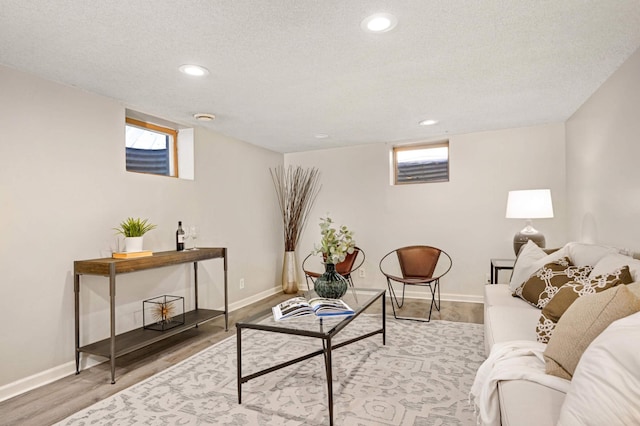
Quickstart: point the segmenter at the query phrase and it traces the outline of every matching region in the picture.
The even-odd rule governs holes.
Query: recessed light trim
[[[205,68],[201,66],[192,64],[184,64],[179,67],[179,70],[183,73],[192,76],[200,77],[208,75],[209,73],[208,69]]]
[[[395,16],[388,13],[376,13],[365,18],[361,23],[361,27],[364,31],[376,33],[382,33],[390,31],[396,27],[397,23],[397,19]]]
[[[204,113],[197,113],[193,115],[194,118],[200,121],[206,121],[206,122],[215,120],[215,118],[216,118],[214,114]]]
[[[318,133],[313,136],[317,139],[325,139],[329,138],[329,135],[327,134],[322,133]]]
[[[424,126],[429,126],[434,125],[438,123],[438,121],[433,119],[426,119],[419,122],[419,125]]]

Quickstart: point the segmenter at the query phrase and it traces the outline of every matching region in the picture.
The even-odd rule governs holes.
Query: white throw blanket
[[[478,417],[478,423],[487,426],[501,426],[498,390],[498,381],[515,380],[519,379],[532,381],[566,393],[569,389],[571,382],[565,379],[550,375],[545,373],[545,363],[543,355],[546,345],[538,342],[520,340],[500,343],[496,343],[492,348],[490,355],[478,370],[470,394],[470,398],[475,405]]]

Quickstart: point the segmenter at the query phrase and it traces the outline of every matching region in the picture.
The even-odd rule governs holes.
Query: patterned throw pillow
[[[538,342],[547,343],[551,337],[556,324],[562,315],[572,303],[580,297],[591,294],[597,293],[616,286],[620,284],[628,284],[633,282],[628,266],[626,266],[608,274],[604,274],[583,282],[570,281],[561,287],[551,301],[543,308],[539,322],[536,327],[537,338]]]
[[[581,267],[573,266],[568,256],[564,257],[553,262],[546,264],[531,276],[528,280],[515,290],[513,295],[521,298],[536,307],[541,309],[544,308],[557,292],[559,288],[570,281],[582,282],[587,281],[592,268],[591,266],[585,266]]]

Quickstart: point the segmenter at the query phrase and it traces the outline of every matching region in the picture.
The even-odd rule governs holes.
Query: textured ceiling
[[[198,125],[276,151],[287,152],[370,143],[427,140],[446,135],[565,121],[640,45],[640,0],[517,0],[260,0],[103,0],[0,0],[0,63],[21,70],[122,101],[124,106],[187,125]],[[375,12],[390,12],[398,18],[397,28],[384,34],[368,34],[360,29],[361,20]],[[177,67],[188,62],[210,69],[210,76],[198,79],[180,74]],[[210,123],[196,122],[191,116],[198,112],[214,113],[218,118]],[[426,118],[440,120],[436,126],[418,126],[419,121]],[[330,136],[320,141],[313,136],[321,132]]]

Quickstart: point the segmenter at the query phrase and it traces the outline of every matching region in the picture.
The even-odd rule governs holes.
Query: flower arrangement
[[[353,238],[353,232],[343,225],[337,229],[332,227],[333,221],[327,214],[327,218],[321,218],[320,226],[322,238],[319,246],[316,246],[313,252],[314,254],[323,253],[326,263],[336,264],[344,261],[347,255],[354,252],[355,242]]]

